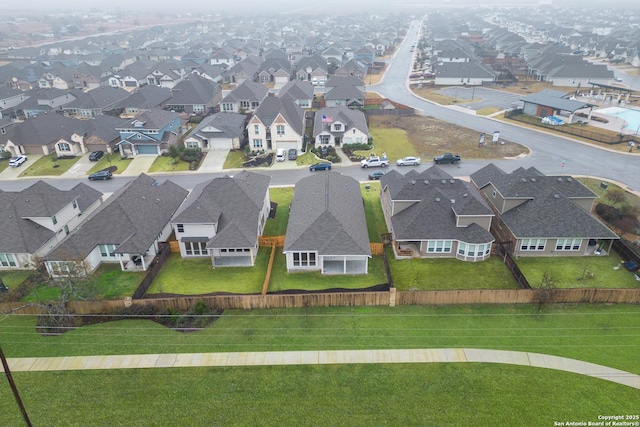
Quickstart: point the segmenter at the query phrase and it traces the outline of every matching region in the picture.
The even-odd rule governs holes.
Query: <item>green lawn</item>
[[[26,270],[8,270],[0,272],[0,277],[5,285],[11,289],[14,289],[21,284],[30,276],[31,272]]]
[[[138,287],[146,275],[146,272],[126,272],[121,270],[119,263],[113,264],[107,264],[103,264],[87,278],[87,288],[91,290],[90,293],[96,299],[121,299],[132,295]],[[25,302],[48,301],[60,298],[60,289],[56,287],[39,287],[28,293],[23,299]]]
[[[53,155],[44,156],[33,163],[26,162],[23,166],[26,169],[18,176],[22,177],[31,176],[59,176],[63,174],[80,159],[80,155],[69,159],[58,159],[54,153]]]
[[[314,291],[335,288],[358,289],[387,283],[384,271],[384,266],[381,256],[375,256],[370,259],[368,265],[368,275],[322,275],[319,271],[311,272],[304,272],[288,273],[286,267],[286,259],[282,252],[282,248],[276,248],[277,252],[274,261],[269,289],[269,292],[288,290],[303,290]]]
[[[605,381],[564,372],[508,365],[446,364],[419,364],[415,365],[346,365],[201,368],[24,373],[15,373],[14,377],[34,426],[87,426],[149,425],[158,426],[195,425],[230,426],[374,426],[438,426],[461,425],[484,426],[553,426],[555,421],[580,420],[598,421],[598,416],[605,414],[637,414],[638,390]],[[3,380],[0,384],[0,424],[7,426],[24,426],[7,382]]]
[[[172,254],[165,263],[161,271],[153,282],[147,294],[168,293],[187,295],[194,295],[218,292],[224,292],[240,294],[261,293],[270,253],[270,248],[260,248],[253,267],[220,267],[213,270],[210,258],[198,259],[182,259],[179,253]]]
[[[227,156],[223,165],[223,169],[232,169],[241,168],[244,161],[244,150],[231,150]]]
[[[450,425],[462,422],[471,425],[551,425],[556,420],[595,420],[599,414],[637,413],[638,390],[597,379],[554,370],[490,364],[359,365],[166,369],[13,373],[34,425],[120,425],[115,419],[127,420],[123,425],[211,425],[259,424],[266,419],[273,425],[338,425],[348,416],[350,425]],[[312,308],[244,311],[228,309],[217,321],[201,332],[179,333],[149,321],[135,320],[103,323],[72,330],[60,336],[41,336],[35,333],[35,317],[15,315],[0,319],[0,340],[7,358],[81,355],[337,349],[435,348],[485,348],[537,352],[578,359],[640,374],[640,367],[640,305],[596,305],[547,305],[539,314],[536,306],[428,306]],[[20,425],[19,412],[5,381],[0,381],[0,425]],[[312,413],[313,421],[305,422]]]
[[[271,203],[272,202],[278,205],[275,218],[271,219],[267,221],[263,235],[268,236],[281,236],[286,234],[286,232],[289,216],[289,207],[291,203],[293,195],[293,187],[270,187],[269,191]]]
[[[517,264],[533,288],[540,286],[545,272],[549,274],[556,288],[639,288],[640,284],[635,278],[634,274],[627,271],[621,266],[621,259],[616,253],[606,256],[574,257],[519,257]]]
[[[366,184],[361,184],[361,191],[364,202],[365,215],[368,229],[368,233],[370,242],[381,242],[381,235],[388,232],[382,209],[379,195],[380,195],[380,182],[373,182]],[[370,189],[366,189],[368,185]]]
[[[370,128],[370,136],[372,137],[374,146],[373,152],[381,156],[384,151],[393,163],[398,159],[407,156],[418,155],[404,130],[396,128]],[[368,158],[371,151],[363,150],[359,150],[354,153]]]
[[[297,157],[296,164],[299,166],[308,166],[316,163],[322,160],[323,159],[318,158],[315,154],[310,151],[307,152]]]
[[[88,172],[89,174],[114,166],[117,168],[113,173],[116,174],[121,174],[129,165],[133,158],[122,158],[119,153],[115,153],[111,154],[106,153]]]
[[[5,158],[7,159],[0,159],[0,172],[1,172],[7,168],[9,163],[9,158]]]
[[[165,156],[157,156],[153,163],[149,169],[149,172],[164,172],[185,171],[189,171],[189,163],[178,159],[175,161],[171,157]]]
[[[413,290],[458,290],[481,289],[517,289],[517,285],[514,279],[500,259],[496,257],[492,257],[485,261],[472,263],[450,258],[430,259],[413,259],[395,260],[391,248],[386,248],[392,277],[394,285],[399,291]]]

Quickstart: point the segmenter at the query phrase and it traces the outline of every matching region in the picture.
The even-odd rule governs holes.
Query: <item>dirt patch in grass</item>
[[[503,145],[492,145],[490,135],[487,136],[488,146],[478,147],[479,135],[477,131],[429,117],[417,116],[400,117],[394,116],[370,116],[369,128],[399,128],[406,132],[409,141],[420,157],[426,159],[445,152],[451,152],[461,155],[463,159],[494,159],[528,154],[529,150],[524,146],[505,140]]]

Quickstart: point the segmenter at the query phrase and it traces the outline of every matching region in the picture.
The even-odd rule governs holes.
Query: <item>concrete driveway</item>
[[[119,176],[137,176],[143,173],[147,173],[152,164],[156,160],[157,156],[151,155],[138,155],[133,158],[129,165]]]
[[[224,161],[229,153],[230,149],[210,149],[206,154],[205,158],[202,163],[198,171],[201,172],[219,172],[223,170]]]
[[[68,178],[82,178],[86,176],[88,171],[94,166],[94,162],[89,161],[89,155],[85,154],[68,170],[61,177]]]
[[[25,170],[31,165],[33,164],[43,156],[41,155],[36,155],[28,154],[27,157],[27,161],[18,167],[7,167],[4,171],[0,172],[0,180],[5,180],[15,179]]]

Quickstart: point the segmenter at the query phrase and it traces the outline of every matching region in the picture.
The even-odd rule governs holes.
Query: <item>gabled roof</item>
[[[4,192],[0,190],[0,253],[26,253],[33,254],[52,238],[56,233],[26,218],[43,217],[52,217],[74,200],[77,200],[79,211],[83,211],[101,197],[103,194],[83,183],[77,185],[69,190],[60,190],[42,181],[38,181],[29,187],[19,192]]]
[[[111,107],[129,96],[131,94],[124,89],[111,87],[99,87],[82,94],[75,100],[63,106],[63,109],[103,109]]]
[[[284,248],[284,252],[299,251],[316,251],[320,255],[371,255],[369,240],[363,204],[358,181],[354,179],[335,172],[329,172],[312,175],[304,178],[296,183],[291,207]]]
[[[220,85],[208,79],[192,74],[189,78],[178,83],[171,91],[172,96],[167,102],[168,105],[203,105],[210,104],[213,100],[221,91]]]
[[[421,173],[412,171],[404,176],[395,170],[381,177],[381,185],[384,191],[388,191],[390,198],[396,202],[414,202],[411,206],[397,213],[391,217],[395,240],[409,240],[413,239],[424,240],[430,239],[458,240],[470,243],[486,243],[494,240],[489,231],[474,223],[466,227],[459,227],[456,220],[460,216],[469,216],[482,217],[493,216],[493,213],[477,190],[467,183],[454,178],[437,166],[433,166]]]
[[[324,97],[325,100],[364,99],[366,95],[362,91],[355,86],[346,84],[334,87],[328,89]]]
[[[11,127],[9,131],[5,134],[0,135],[0,142],[3,143],[10,139],[15,145],[36,146],[41,146],[48,145],[62,138],[66,139],[81,128],[82,124],[79,120],[69,118],[59,114],[46,112],[33,117],[31,117],[20,123]]]
[[[368,135],[368,128],[366,118],[363,112],[359,110],[353,110],[343,105],[323,108],[315,113],[313,135],[314,137],[323,132],[324,131],[330,131],[331,124],[337,122],[341,122],[344,126],[344,131],[356,128]],[[333,120],[331,123],[323,123],[322,118],[324,116],[329,117]]]
[[[281,99],[286,96],[290,97],[295,100],[306,99],[312,100],[314,96],[314,89],[312,84],[308,82],[294,79],[281,88],[278,95]]]
[[[84,260],[91,251],[99,244],[117,244],[116,253],[125,254],[142,254],[149,249],[187,195],[188,191],[168,180],[160,183],[144,173],[137,178],[127,183],[112,195],[77,228],[45,256],[45,260]]]
[[[347,76],[335,76],[331,78],[325,83],[325,87],[327,88],[341,86],[364,86],[365,84],[361,78],[351,75]]]
[[[171,89],[153,85],[145,85],[138,88],[126,98],[114,105],[113,109],[135,108],[142,109],[146,109],[158,107],[164,102],[171,98]]]
[[[238,138],[243,135],[245,128],[244,124],[246,119],[245,115],[229,112],[220,112],[207,117],[200,122],[197,127],[192,130],[190,134],[191,137],[197,137],[205,139],[224,138]]]
[[[259,102],[266,98],[269,91],[264,85],[247,80],[245,80],[228,94],[224,98],[221,102],[235,102],[243,100],[257,101]]]
[[[259,220],[269,186],[270,177],[252,172],[243,171],[233,177],[229,176],[213,179],[197,185],[189,195],[185,202],[173,217],[171,223],[208,224],[217,224],[217,234],[209,240],[207,248],[250,247],[256,245],[259,229]]]
[[[282,116],[291,127],[300,135],[304,135],[305,117],[305,113],[303,109],[295,103],[293,99],[286,97],[282,99],[274,96],[267,96],[264,100],[258,107],[253,116],[257,117],[264,126],[269,127],[273,125],[275,120],[278,116]]]
[[[156,108],[153,108],[142,112],[134,118],[122,122],[121,125],[116,129],[134,129],[136,128],[150,130],[160,129],[174,121],[180,115],[177,113]]]

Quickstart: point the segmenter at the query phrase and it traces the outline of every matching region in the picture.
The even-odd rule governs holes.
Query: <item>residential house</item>
[[[203,64],[193,70],[191,74],[196,74],[207,79],[217,83],[221,82],[223,79],[223,73],[227,70],[227,66],[211,65],[207,64]]]
[[[37,268],[38,261],[58,243],[88,215],[98,207],[102,201],[102,193],[82,183],[78,184],[70,190],[60,190],[42,181],[38,181],[25,189],[17,192],[0,191],[0,270],[27,269]]]
[[[327,92],[336,87],[345,86],[353,86],[357,88],[360,92],[365,92],[365,84],[364,79],[353,76],[335,76],[326,81],[325,88]]]
[[[238,266],[253,266],[259,249],[258,237],[262,235],[270,210],[269,185],[270,177],[246,171],[242,171],[236,175],[217,178],[198,184],[189,195],[184,203],[170,221],[180,246],[180,253],[183,258],[210,257],[213,267]]]
[[[287,272],[306,271],[319,271],[323,274],[368,274],[368,261],[371,256],[371,251],[359,182],[353,178],[329,171],[324,173],[311,175],[300,180],[295,185],[283,252],[286,257]]]
[[[295,66],[296,71],[295,74],[298,80],[310,82],[315,86],[319,85],[320,86],[324,85],[328,78],[328,68],[326,59],[318,54],[310,56],[304,56],[299,59]]]
[[[180,112],[185,112],[191,114],[202,114],[209,113],[220,102],[222,95],[222,91],[220,85],[212,81],[200,76],[192,74],[184,80],[178,83],[171,91],[172,97],[165,102],[165,106],[173,111]]]
[[[96,151],[103,151],[107,153],[114,153],[117,143],[120,142],[120,134],[117,129],[122,123],[124,119],[107,115],[101,115],[88,120],[83,120],[80,122],[81,126],[79,130],[76,134],[81,134],[71,140],[77,139],[80,143],[80,151],[75,154],[86,153]],[[69,155],[59,151],[56,144],[56,150],[59,155]]]
[[[301,151],[305,128],[305,112],[290,97],[280,98],[273,96],[269,96],[257,107],[246,128],[251,150],[259,150],[270,149],[274,151],[278,149],[295,149],[299,152]]]
[[[18,105],[22,102],[28,98],[28,97],[23,91],[16,89],[8,87],[0,87],[0,111],[9,110]]]
[[[167,241],[172,232],[170,221],[176,211],[186,198],[188,191],[168,180],[160,182],[145,174],[141,174],[135,179],[128,182],[110,197],[51,251],[43,257],[47,270],[51,276],[85,275],[94,271],[103,263],[118,263],[122,271],[146,271],[159,251],[162,243]]]
[[[262,58],[257,56],[252,55],[238,62],[223,73],[223,82],[229,84],[240,84],[246,81],[250,81],[252,82],[256,81]]]
[[[328,145],[338,147],[344,144],[367,144],[369,136],[367,121],[363,112],[359,110],[353,110],[343,105],[332,107],[327,107],[320,110],[315,113],[313,132],[313,136],[316,146],[324,146]]]
[[[245,80],[233,89],[221,100],[221,112],[236,112],[240,113],[245,112],[254,112],[267,96],[269,91],[264,85],[247,80]]]
[[[77,99],[65,104],[61,107],[62,111],[67,115],[71,117],[82,118],[92,118],[114,109],[119,103],[131,94],[122,88],[105,87],[101,87],[78,95]]]
[[[335,76],[342,77],[349,76],[353,76],[358,78],[364,81],[365,77],[367,73],[368,65],[361,62],[355,59],[352,59],[339,66],[335,73]]]
[[[444,63],[439,63],[434,66],[435,77],[434,82],[435,85],[458,85],[477,86],[495,81],[497,73],[485,65],[472,62],[448,62]]]
[[[112,111],[124,118],[132,118],[139,114],[143,111],[154,108],[160,108],[171,98],[172,94],[171,89],[152,85],[146,85],[137,89],[127,97],[112,107]]]
[[[176,144],[181,131],[181,124],[179,114],[155,108],[143,111],[134,118],[126,121],[118,129],[121,141],[116,144],[119,148],[122,155],[126,156],[149,155],[159,155],[167,151],[169,146]]]
[[[344,106],[351,108],[361,108],[364,106],[365,98],[365,93],[356,86],[349,84],[345,84],[333,87],[329,86],[325,86],[327,91],[324,96],[325,104],[327,107]]]
[[[149,67],[140,61],[138,61],[129,65],[109,78],[109,86],[116,87],[120,87],[130,92],[134,91],[136,89],[148,84]]]
[[[521,167],[510,173],[505,172],[492,163],[471,174],[471,181],[483,194],[492,207],[496,215],[496,229],[505,234],[501,240],[511,241],[510,252],[517,256],[580,256],[592,254],[602,244],[610,244],[619,237],[590,213],[597,195],[583,184],[569,176],[546,176],[533,167],[526,169]]]
[[[394,253],[397,258],[429,258],[434,257],[455,258],[465,261],[482,261],[489,258],[494,237],[489,232],[493,213],[478,191],[472,186],[464,181],[455,178],[437,166],[433,166],[423,172],[411,171],[404,175],[396,171],[391,171],[380,178],[381,185],[380,198],[387,227],[392,235]]]
[[[14,156],[22,154],[41,154],[48,155],[57,152],[64,151],[75,156],[74,150],[80,151],[79,145],[72,140],[81,125],[80,121],[53,113],[43,113],[7,128],[6,133],[0,133],[0,144]]]
[[[297,105],[304,109],[311,109],[314,97],[314,88],[310,82],[298,80],[292,80],[279,90],[278,97],[282,98],[287,97],[291,98]]]
[[[169,88],[172,88],[184,78],[187,73],[183,65],[176,61],[162,61],[164,62],[157,63],[151,70],[147,76],[147,83],[153,85],[157,85]]]
[[[292,70],[292,65],[288,58],[287,53],[279,49],[270,52],[265,55],[263,62],[259,65],[258,74],[258,81],[263,84],[272,83],[278,88],[283,86],[289,82],[293,73]]]
[[[204,151],[211,149],[239,150],[244,139],[246,129],[245,124],[247,117],[243,114],[224,112],[220,112],[204,118],[188,135],[184,140],[184,144],[186,148],[199,148]]]
[[[366,45],[354,51],[353,58],[360,63],[368,66],[372,66],[375,60],[376,53],[374,48]]]

